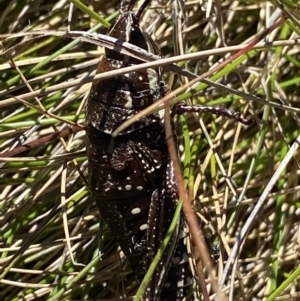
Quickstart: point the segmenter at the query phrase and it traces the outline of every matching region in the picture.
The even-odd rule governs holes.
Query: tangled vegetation
[[[195,211],[202,217],[204,234],[210,229],[210,240],[218,251],[215,267],[220,280],[227,273],[224,283],[224,295],[229,300],[300,300],[300,254],[299,149],[300,122],[299,117],[300,88],[299,5],[296,1],[185,1],[153,0],[143,16],[141,25],[153,38],[161,48],[164,58],[173,58],[176,65],[200,76],[207,72],[205,78],[211,82],[197,83],[187,89],[183,87],[190,79],[165,69],[165,78],[172,90],[182,87],[175,100],[228,107],[255,121],[254,126],[246,126],[225,118],[209,114],[197,115],[189,114],[176,118],[183,172],[190,200],[194,200]],[[104,50],[87,32],[106,33],[118,14],[119,0],[55,1],[36,0],[8,1],[2,0],[0,22],[1,51],[0,62],[0,252],[0,299],[4,301],[37,300],[132,300],[138,286],[127,262],[107,227],[99,229],[99,213],[88,190],[84,122],[85,105],[94,71]],[[227,272],[224,267],[242,232],[246,237],[234,257],[236,261]],[[207,278],[207,289],[213,301],[215,294]],[[99,255],[99,237],[100,229],[102,238]]]

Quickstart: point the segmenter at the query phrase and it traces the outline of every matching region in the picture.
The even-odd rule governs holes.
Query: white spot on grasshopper
[[[149,85],[150,93],[153,94],[154,94],[157,89],[158,85],[157,83],[158,81],[158,76],[155,70],[151,69],[147,69],[147,74]]]
[[[128,109],[131,109],[133,105],[132,104],[132,99],[130,95],[130,92],[128,91],[124,91],[124,98],[127,102],[125,103],[124,107]]]
[[[131,212],[131,214],[136,215],[134,214],[139,214],[141,211],[141,209],[139,208],[134,208]]]
[[[126,185],[125,188],[127,190],[131,190],[132,186],[130,185]]]
[[[140,226],[140,230],[143,231],[147,229],[148,227],[148,225],[146,224],[144,224]]]

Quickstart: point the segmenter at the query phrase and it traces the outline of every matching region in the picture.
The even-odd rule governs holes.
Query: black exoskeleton
[[[93,83],[88,101],[86,120],[88,124],[87,129],[87,151],[89,162],[89,182],[92,193],[102,216],[119,243],[123,252],[127,257],[136,275],[141,279],[145,274],[164,238],[171,222],[177,205],[178,195],[172,162],[170,160],[165,137],[164,122],[164,111],[151,114],[140,119],[115,138],[110,135],[119,125],[166,95],[168,90],[162,78],[161,68],[131,72],[117,77],[99,81]],[[183,222],[180,221],[154,273],[143,297],[143,301],[178,301],[187,296],[192,287],[194,280],[188,261],[186,239],[183,229]],[[122,0],[119,18],[111,28],[109,35],[116,38],[121,42],[128,42],[159,56],[159,49],[152,39],[140,29],[139,23],[141,15],[151,0],[145,0],[135,14],[132,10],[137,0]],[[140,61],[112,50],[106,49],[106,54],[101,60],[97,69],[97,74],[141,63]],[[180,104],[178,112],[198,110],[204,112],[208,111],[222,115],[234,115],[233,111],[208,107],[191,107]],[[194,300],[195,296],[191,294],[186,300]],[[239,121],[241,116],[232,116]]]

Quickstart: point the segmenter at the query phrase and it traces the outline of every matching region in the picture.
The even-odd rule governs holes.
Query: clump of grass
[[[206,2],[201,7],[197,1],[163,1],[152,1],[143,18],[141,26],[157,41],[165,57],[183,56],[178,61],[178,65],[198,75],[215,68],[211,80],[246,94],[244,98],[221,87],[199,84],[187,93],[181,92],[179,99],[195,103],[221,105],[237,110],[247,117],[253,116],[257,124],[251,127],[246,127],[231,120],[206,114],[201,116],[187,115],[176,119],[183,162],[183,173],[187,181],[189,196],[198,212],[214,231],[213,237],[220,252],[218,259],[218,276],[222,278],[224,265],[241,229],[249,219],[259,199],[263,204],[248,230],[237,264],[225,281],[225,293],[230,300],[248,300],[280,297],[295,300],[299,297],[299,241],[298,152],[296,146],[291,156],[288,151],[299,136],[299,50],[297,46],[299,35],[299,13],[288,0],[275,7],[271,2]],[[0,204],[1,208],[0,231],[1,267],[0,300],[113,300],[133,296],[137,288],[137,284],[128,264],[107,228],[103,228],[102,237],[101,261],[99,255],[99,214],[86,185],[87,161],[85,150],[85,132],[75,125],[83,126],[85,102],[91,84],[71,86],[73,80],[84,79],[92,74],[104,49],[91,43],[69,38],[68,30],[87,32],[92,29],[105,35],[109,23],[114,22],[120,1],[95,1],[87,7],[98,14],[101,19],[75,5],[71,10],[71,2],[61,1],[51,5],[46,1],[25,1],[7,5],[0,19],[2,54],[0,58],[0,153]],[[286,19],[268,33],[266,40],[257,39],[261,47],[239,56],[233,63],[219,69],[220,63],[238,51],[229,47],[248,44],[283,15]],[[189,79],[166,71],[166,79],[173,90],[185,84]],[[271,180],[281,162],[285,164],[279,177],[272,184]],[[22,145],[28,146],[18,154],[9,152],[17,149]],[[193,53],[198,58],[184,60],[184,55]],[[57,89],[58,84],[66,85]],[[37,94],[27,94],[40,90]]]

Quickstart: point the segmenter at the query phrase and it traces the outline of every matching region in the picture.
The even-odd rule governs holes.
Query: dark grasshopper
[[[121,124],[166,95],[168,90],[162,78],[161,68],[157,68],[128,73],[117,77],[93,83],[88,101],[86,119],[88,124],[87,129],[87,151],[89,162],[89,180],[91,191],[100,211],[101,216],[107,223],[129,261],[135,274],[140,281],[144,276],[163,240],[171,222],[177,205],[178,195],[172,162],[170,160],[166,143],[164,127],[164,112],[153,113],[140,119],[114,139],[110,134]],[[187,296],[192,287],[193,282],[193,276],[189,266],[182,221],[180,221],[154,273],[143,297],[146,301],[165,300],[179,301]],[[142,32],[139,26],[140,17],[150,0],[145,0],[136,13],[132,12],[136,0],[127,1],[122,0],[119,18],[110,30],[109,35],[117,39],[121,42],[127,42],[144,49],[151,53],[159,55],[160,51],[154,42],[147,34]],[[105,55],[98,65],[97,74],[141,63],[139,60],[119,53],[113,50],[105,49]],[[209,107],[205,108],[200,112],[207,111],[232,116],[232,111]],[[179,112],[200,110],[182,105],[178,109]],[[194,300],[193,294],[187,300]],[[241,121],[239,117],[232,117]]]

